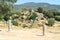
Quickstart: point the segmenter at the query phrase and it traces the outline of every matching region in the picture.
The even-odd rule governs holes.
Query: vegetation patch
[[[48,21],[48,25],[51,26],[53,26],[55,22],[54,18],[50,18]]]
[[[55,20],[60,21],[60,16],[55,16]]]
[[[12,23],[13,25],[18,26],[18,22],[16,21],[12,21]]]

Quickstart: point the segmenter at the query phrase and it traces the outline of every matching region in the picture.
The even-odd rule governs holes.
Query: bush
[[[42,13],[43,12],[43,8],[39,7],[37,8],[37,12]]]
[[[55,20],[60,21],[60,16],[55,16]]]
[[[8,13],[4,15],[3,19],[6,21],[7,21],[11,18],[9,17],[13,15],[10,13]]]
[[[44,17],[53,18],[54,18],[54,16],[53,12],[49,11],[45,11],[42,13],[46,16]]]
[[[51,26],[53,26],[55,22],[54,18],[50,18],[48,21],[48,25]]]
[[[21,15],[22,14],[18,11],[14,13],[17,15]]]
[[[3,19],[2,15],[1,17],[0,15],[0,21],[4,20]]]
[[[24,24],[22,27],[24,28],[28,26]]]
[[[12,23],[13,25],[18,26],[18,22],[16,21],[12,21]]]
[[[10,16],[9,15],[5,15],[3,19],[6,21],[7,21],[11,18],[9,18]]]
[[[16,19],[20,17],[17,16],[13,16],[12,19]]]
[[[34,13],[30,16],[29,20],[32,20],[30,19],[35,20],[38,15],[35,13]]]
[[[44,18],[41,18],[41,20],[44,20]]]
[[[3,19],[3,15],[4,16],[1,12],[0,15],[0,21],[4,20]]]
[[[54,16],[57,16],[58,15],[59,17],[60,13],[60,12],[53,12]]]

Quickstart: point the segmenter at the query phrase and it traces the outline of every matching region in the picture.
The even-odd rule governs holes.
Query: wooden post
[[[12,30],[11,29],[11,24],[12,26],[11,20],[8,20],[8,31]]]
[[[45,34],[45,28],[43,23],[43,29],[42,27],[43,33],[43,37]]]
[[[42,27],[43,35],[43,37],[46,33],[46,27],[44,22],[43,24],[43,29]]]

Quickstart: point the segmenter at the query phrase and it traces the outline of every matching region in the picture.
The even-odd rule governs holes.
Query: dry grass
[[[43,34],[42,29],[42,27],[36,27],[37,25],[36,24],[35,22],[33,26],[36,26],[34,27],[36,28],[30,28],[32,29],[24,28],[23,30],[23,28],[19,26],[20,27],[13,26],[11,27],[11,31],[10,32],[6,31],[8,30],[6,25],[0,26],[0,40],[60,40],[60,27],[57,27],[53,26],[55,27],[51,27],[45,26],[47,27],[45,31],[45,35],[43,37],[42,32]],[[57,25],[56,23],[55,25]]]

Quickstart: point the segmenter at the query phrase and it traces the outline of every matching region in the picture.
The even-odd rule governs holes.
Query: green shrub
[[[11,18],[9,18],[10,16],[9,15],[5,15],[3,19],[6,21],[7,21]]]
[[[43,12],[43,8],[39,7],[37,8],[37,12],[42,13]]]
[[[30,19],[35,20],[38,15],[35,13],[34,13],[30,16],[29,20],[32,20]]]
[[[17,15],[21,15],[21,12],[18,11],[14,13]]]
[[[44,20],[44,18],[41,18],[41,20]]]
[[[28,27],[28,26],[24,24],[22,27],[24,27],[22,28]]]
[[[13,15],[10,13],[8,13],[4,15],[3,19],[6,21],[7,21],[11,18],[9,17]]]
[[[18,26],[18,22],[16,21],[12,21],[12,23],[13,25]]]
[[[54,16],[57,16],[58,15],[59,17],[60,13],[60,12],[53,12]]]
[[[54,18],[54,16],[53,12],[49,11],[44,11],[43,13],[45,17],[52,18]]]
[[[4,20],[3,19],[2,15],[1,17],[0,15],[0,21]]]
[[[53,26],[55,22],[54,18],[50,18],[48,21],[48,25],[51,26]]]
[[[55,20],[60,21],[60,16],[55,16]]]
[[[0,21],[4,20],[3,19],[3,15],[4,16],[1,12],[0,15]]]
[[[12,19],[16,19],[20,17],[17,16],[13,16]]]
[[[25,20],[23,19],[25,18],[21,17],[18,19],[22,22]]]

